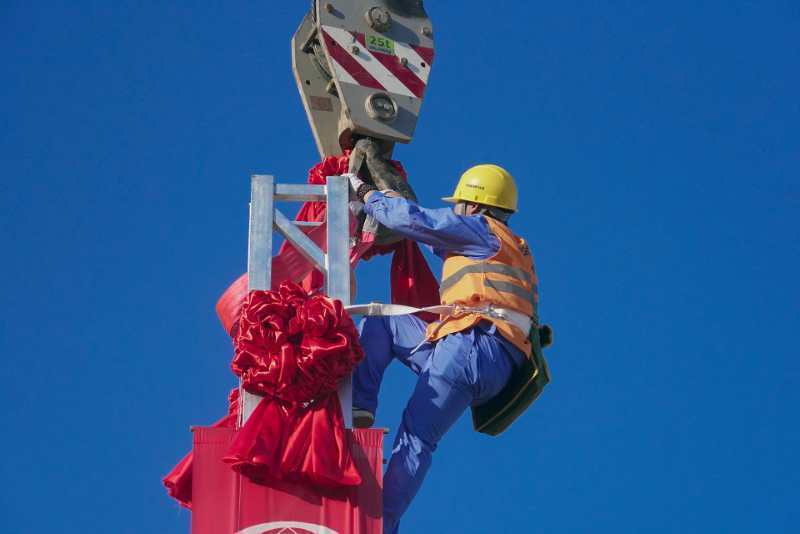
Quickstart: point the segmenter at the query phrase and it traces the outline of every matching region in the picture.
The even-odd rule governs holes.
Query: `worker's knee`
[[[401,424],[396,439],[395,448],[399,447],[404,448],[407,452],[425,463],[429,460],[432,454],[436,449],[442,435],[437,429],[438,425],[434,423],[433,418],[430,419],[423,414],[413,414],[408,408],[403,412]]]

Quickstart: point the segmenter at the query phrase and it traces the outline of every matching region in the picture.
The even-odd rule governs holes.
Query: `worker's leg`
[[[419,489],[431,463],[432,454],[441,438],[473,401],[474,392],[475,348],[473,333],[448,335],[436,344],[428,366],[420,375],[418,382],[404,412],[384,479],[384,533],[391,534],[397,531],[400,518]]]
[[[376,316],[365,317],[359,326],[361,345],[365,352],[365,358],[354,371],[353,388],[353,406],[375,413],[378,405],[378,393],[384,372],[393,359],[397,359],[419,374],[429,358],[432,348],[432,344],[425,344],[414,351],[425,338],[426,322],[412,315],[390,317]]]
[[[466,332],[448,335],[436,344],[428,364],[421,375],[404,413],[384,480],[384,533],[391,534],[397,533],[400,518],[419,489],[431,464],[432,456],[440,439],[469,406],[483,403],[497,395],[507,383],[515,367],[523,361],[524,355],[497,335],[493,326],[487,323],[482,324]]]

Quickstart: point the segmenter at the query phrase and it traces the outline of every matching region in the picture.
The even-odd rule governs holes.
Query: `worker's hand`
[[[353,192],[357,192],[360,186],[364,184],[365,182],[359,178],[357,174],[353,173],[347,173],[341,176],[348,177]]]
[[[347,173],[342,175],[347,177],[350,183],[352,195],[351,194],[352,199],[361,201],[363,204],[369,196],[377,190],[373,185],[367,183],[362,180],[354,173]]]
[[[389,189],[381,191],[384,195],[385,197],[390,198],[402,198],[402,196],[399,192]]]

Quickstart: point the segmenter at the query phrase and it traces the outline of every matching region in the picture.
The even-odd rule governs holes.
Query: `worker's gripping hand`
[[[356,173],[347,173],[342,175],[343,176],[347,177],[350,183],[351,189],[352,187],[353,192],[357,192],[360,186],[362,186],[365,182],[358,177]]]
[[[355,174],[351,173],[347,173],[342,175],[348,178],[350,182],[352,192],[355,199],[362,202],[365,202],[365,197],[377,189],[374,186],[363,181]]]

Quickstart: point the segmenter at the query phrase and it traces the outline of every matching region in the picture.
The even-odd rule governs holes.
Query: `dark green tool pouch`
[[[494,436],[498,435],[508,428],[538,397],[550,380],[550,375],[547,364],[543,356],[541,336],[548,338],[547,345],[552,336],[552,331],[546,326],[539,328],[532,328],[530,337],[532,348],[532,357],[525,360],[524,364],[515,371],[505,388],[497,395],[482,405],[472,407],[473,424],[476,431]],[[541,329],[546,329],[550,330],[540,334]]]

